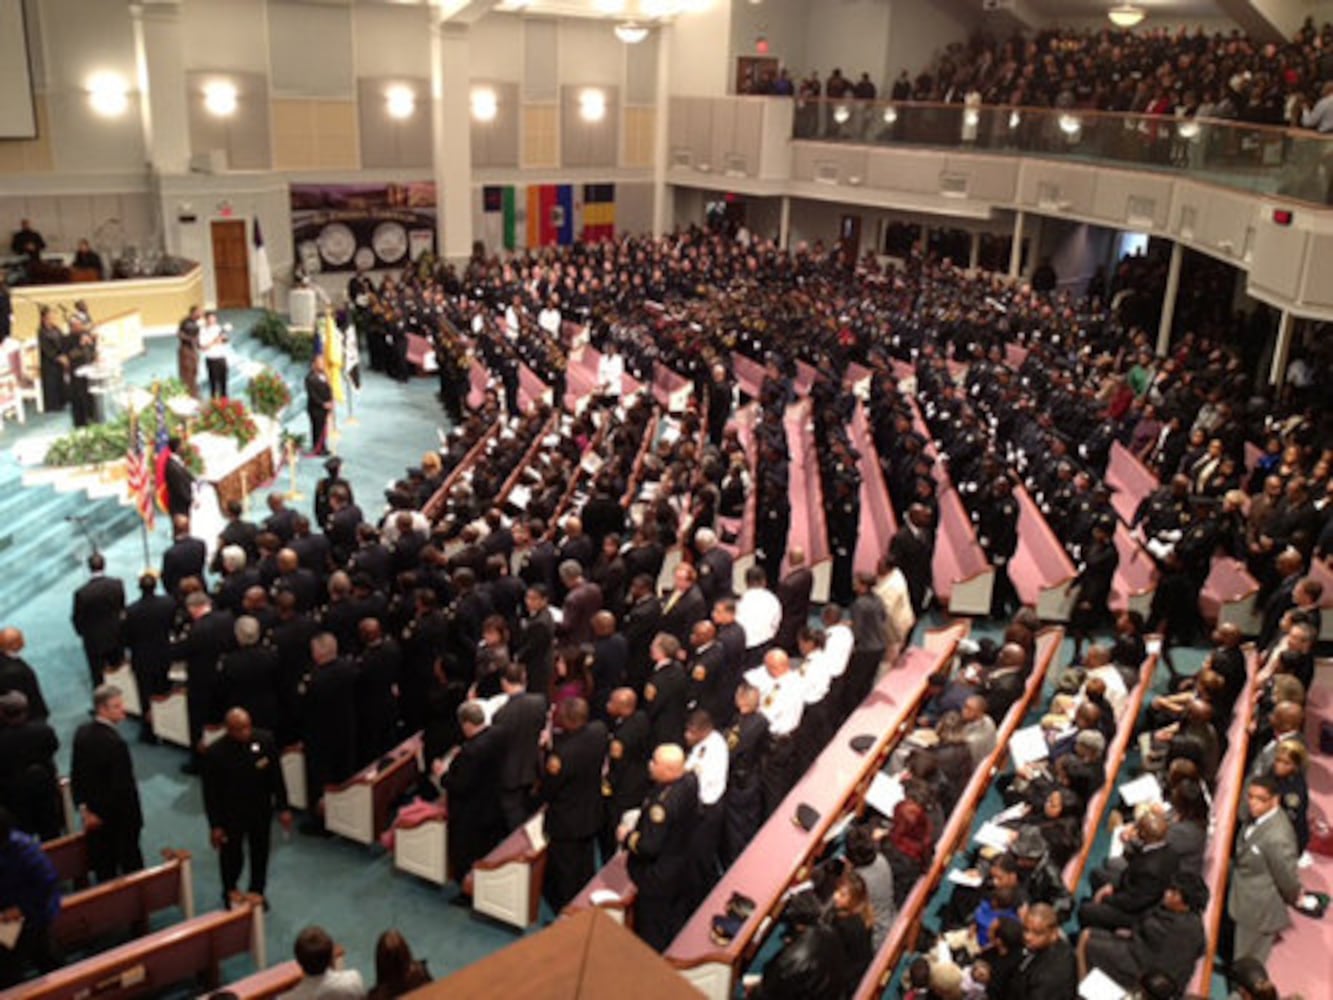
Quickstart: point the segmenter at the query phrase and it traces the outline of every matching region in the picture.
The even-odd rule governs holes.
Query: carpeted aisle
[[[6,423],[0,441],[0,566],[0,624],[23,628],[27,638],[26,658],[39,674],[62,745],[58,760],[65,774],[74,730],[88,716],[89,680],[81,646],[70,624],[72,593],[86,578],[81,566],[90,548],[65,516],[83,513],[107,558],[109,573],[121,577],[132,600],[143,561],[137,514],[112,499],[90,500],[84,492],[60,493],[50,486],[24,488],[14,451],[63,433],[69,425],[68,413],[31,418],[26,427]],[[268,942],[270,962],[288,959],[296,932],[307,923],[319,922],[346,948],[348,966],[360,969],[372,983],[374,943],[381,930],[399,926],[436,976],[458,969],[515,939],[512,931],[471,917],[469,910],[447,904],[454,893],[394,872],[388,854],[336,839],[318,840],[296,834],[289,841],[275,835],[269,887]],[[436,444],[442,417],[433,380],[421,379],[402,385],[370,373],[356,402],[357,423],[343,426],[337,449],[346,462],[343,468],[367,517],[379,517],[385,487]],[[220,906],[220,881],[203,814],[198,782],[177,772],[186,755],[181,749],[137,744],[137,723],[131,719],[122,730],[132,746],[146,818],[142,847],[150,864],[164,847],[189,850],[194,855],[196,900],[200,911]],[[295,397],[287,422],[292,431],[309,437],[301,382],[306,368],[239,334],[235,344],[238,353],[272,365],[286,376]],[[175,373],[175,338],[157,338],[127,367],[126,378],[135,385]],[[324,473],[321,459],[301,460],[296,481],[306,499],[294,505],[309,512],[315,483]],[[149,543],[155,564],[170,539],[164,517],[159,519]],[[262,520],[266,488],[251,495],[250,516]],[[226,967],[231,979],[249,972],[245,958]],[[242,332],[255,312],[226,317]],[[232,394],[242,396],[245,382],[233,368]],[[285,490],[290,482],[284,469],[278,487]]]

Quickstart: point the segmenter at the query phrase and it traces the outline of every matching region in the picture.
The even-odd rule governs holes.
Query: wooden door
[[[779,69],[779,60],[775,57],[758,57],[742,56],[737,58],[736,75],[736,93],[741,95],[762,94],[768,93],[777,77]]]
[[[212,221],[211,232],[216,300],[217,308],[249,308],[251,304],[246,225],[244,220]]]
[[[855,268],[858,260],[861,237],[862,218],[858,215],[843,215],[841,219],[839,239],[844,265],[849,269]]]

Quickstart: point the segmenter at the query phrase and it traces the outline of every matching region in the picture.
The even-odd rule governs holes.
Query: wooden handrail
[[[450,493],[465,470],[471,467],[483,452],[489,441],[499,433],[501,422],[498,417],[446,477],[440,486],[421,508],[421,513],[433,522],[438,512],[445,504]]]
[[[644,436],[627,480],[626,490],[620,501],[622,508],[627,509],[631,506],[639,490],[647,456],[655,443],[661,418],[660,406],[654,401],[653,406],[653,414],[644,432]]]
[[[506,479],[497,495],[494,506],[502,507],[531,463],[541,446],[542,440],[551,434],[557,425],[561,415],[560,408],[554,408],[546,423],[540,430],[528,447],[520,461]]]

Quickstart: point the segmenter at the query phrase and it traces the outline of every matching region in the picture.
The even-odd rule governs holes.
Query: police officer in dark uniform
[[[327,525],[332,511],[330,495],[334,487],[341,486],[347,490],[347,499],[349,504],[354,502],[354,496],[349,482],[340,475],[342,459],[337,456],[331,456],[323,463],[327,475],[316,484],[314,503],[315,522],[322,528]]]
[[[654,783],[643,803],[633,830],[624,831],[624,845],[628,855],[628,872],[636,887],[635,930],[645,942],[660,953],[667,948],[687,918],[687,894],[682,891],[689,873],[691,835],[699,809],[698,779],[685,770],[685,754],[678,744],[658,746],[648,767]]]
[[[724,720],[729,717],[734,689],[726,690],[723,685],[727,679],[725,669],[726,652],[716,638],[716,627],[711,620],[706,619],[695,623],[690,635],[692,651],[689,662],[687,681],[687,709],[701,708],[707,710],[711,718]]]
[[[272,819],[275,811],[284,829],[291,829],[292,822],[278,749],[268,731],[254,728],[249,714],[244,708],[232,708],[225,716],[226,736],[216,741],[204,755],[202,772],[205,809],[211,830],[210,841],[219,854],[224,905],[235,890],[244,864],[244,846],[248,841],[250,857],[249,892],[263,895],[265,891]]]
[[[988,500],[979,505],[977,512],[978,540],[995,570],[995,577],[990,616],[997,618],[1007,615],[1010,609],[1019,606],[1021,602],[1008,571],[1008,564],[1017,548],[1019,511],[1018,503],[1012,498],[1012,486],[1007,478],[1001,476],[994,479]]]
[[[549,842],[543,894],[554,913],[559,914],[591,878],[596,870],[595,843],[603,821],[602,768],[607,746],[607,731],[602,721],[588,721],[589,707],[583,698],[571,698],[559,703],[555,715],[556,734],[546,760],[541,785],[541,799],[546,804],[545,831]]]
[[[633,688],[623,687],[611,692],[606,708],[610,723],[606,753],[606,763],[602,786],[604,821],[599,843],[602,863],[606,864],[617,848],[616,831],[623,813],[641,805],[649,786],[648,764],[653,748],[650,723],[646,714],[638,708],[638,700]]]
[[[654,638],[650,650],[654,666],[644,688],[644,707],[652,728],[654,746],[678,742],[683,738],[685,717],[687,709],[688,683],[684,668],[677,657],[680,645],[674,636],[662,631]]]

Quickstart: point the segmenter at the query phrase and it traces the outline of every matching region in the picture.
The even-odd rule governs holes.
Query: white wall
[[[354,64],[356,77],[374,77],[397,76],[427,78],[431,77],[430,54],[430,27],[426,11],[421,7],[359,4],[352,7]]]
[[[567,18],[559,21],[558,40],[558,79],[563,84],[588,84],[610,86],[622,86],[625,74],[626,46],[617,39],[610,22],[588,19]],[[478,64],[474,54],[474,67]]]
[[[732,5],[730,58],[728,70],[729,82],[734,87],[734,67],[738,56],[758,56],[755,46],[756,40],[761,34],[768,42],[768,56],[778,59],[795,80],[806,74],[811,67],[807,65],[806,44],[808,8],[812,6],[807,0],[766,0],[760,5],[742,1]]]
[[[875,82],[884,91],[905,67],[912,77],[928,66],[947,45],[953,42],[963,42],[982,23],[980,16],[966,18],[930,0],[892,0],[889,24],[888,45],[883,64],[883,76]]]
[[[840,68],[844,76],[854,81],[864,72],[869,72],[877,86],[882,86],[890,33],[891,0],[821,0],[807,7],[805,60],[809,67],[819,69],[821,79],[826,79],[831,69]]]
[[[666,30],[669,64],[669,94],[679,96],[721,96],[729,92],[734,81],[734,73],[729,57],[731,50],[731,4],[726,0],[710,0],[707,8],[682,14]]]
[[[469,28],[471,73],[474,79],[510,82],[521,82],[523,78],[524,54],[523,19],[514,15],[492,14],[480,19]]]
[[[224,69],[261,73],[268,72],[268,25],[264,0],[189,0],[182,9],[186,70]]]

